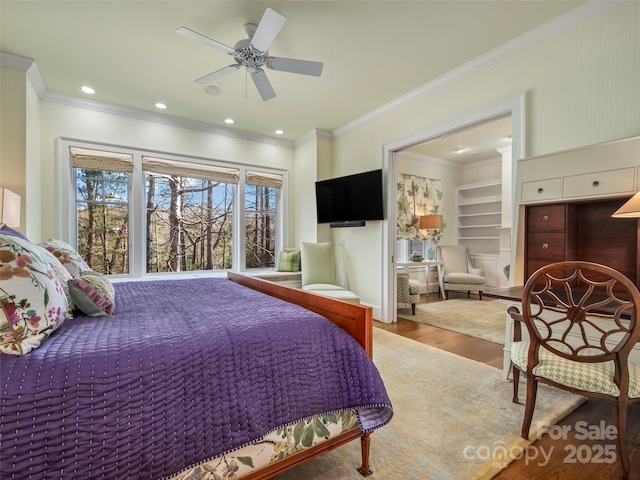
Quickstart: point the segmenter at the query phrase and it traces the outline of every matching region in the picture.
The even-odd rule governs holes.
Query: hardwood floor
[[[590,480],[621,479],[621,469],[618,458],[614,463],[605,463],[606,452],[615,447],[614,441],[606,438],[588,439],[584,440],[579,437],[604,436],[597,433],[602,432],[601,421],[613,426],[611,401],[591,398],[557,424],[569,432],[564,438],[560,435],[545,434],[533,444],[529,451],[529,458],[524,457],[513,462],[505,469],[495,476],[493,480]],[[374,321],[374,326],[443,350],[502,369],[503,347],[497,344],[423,324],[398,318],[398,323],[390,324]],[[635,403],[629,406],[628,417],[627,444],[629,449],[630,473],[629,480],[640,480],[640,403]],[[436,295],[430,293],[429,298],[422,294],[421,303],[441,301]],[[519,401],[524,402],[525,392],[521,388]],[[585,435],[584,424],[592,435]],[[450,298],[460,295],[465,295],[451,292]],[[558,433],[560,429],[554,429],[551,433]],[[535,453],[538,458],[532,458]]]

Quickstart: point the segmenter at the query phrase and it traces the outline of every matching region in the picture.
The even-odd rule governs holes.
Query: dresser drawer
[[[554,204],[550,205],[528,206],[526,212],[527,232],[547,231],[564,232],[566,223],[566,208],[564,204]]]
[[[525,281],[536,271],[541,268],[552,263],[555,263],[555,261],[539,260],[529,260],[526,264]],[[558,272],[562,273],[565,271],[560,271]]]
[[[630,193],[629,194],[635,193],[634,187],[635,179],[635,168],[631,167],[622,169],[585,174],[568,176],[564,177],[563,186],[563,197],[567,198],[599,196]]]
[[[527,236],[527,259],[541,259],[546,260],[550,263],[565,260],[565,238],[564,233],[530,232]]]
[[[559,177],[543,180],[524,182],[522,185],[521,199],[522,203],[546,201],[560,198],[561,196],[562,179]]]

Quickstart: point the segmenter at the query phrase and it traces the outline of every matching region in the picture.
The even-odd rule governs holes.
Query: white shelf
[[[502,210],[502,185],[499,181],[479,184],[465,185],[457,187],[458,213],[458,238],[460,243],[468,246],[472,254],[499,254],[499,246]]]

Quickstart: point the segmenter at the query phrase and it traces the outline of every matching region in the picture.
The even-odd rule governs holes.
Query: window
[[[275,266],[275,237],[277,221],[277,204],[282,181],[281,175],[268,174],[252,171],[247,171],[245,185],[245,224],[246,228],[245,255],[246,268],[266,268]]]
[[[238,179],[238,169],[219,168],[202,164],[175,161],[150,157],[142,157],[142,164],[145,176],[146,214],[146,273],[232,269],[232,228],[234,187]]]
[[[74,170],[77,217],[77,244],[78,252],[93,270],[111,274],[126,274],[129,270],[129,242],[128,235],[130,170],[132,172],[132,159],[131,155],[113,158],[111,162],[103,162],[96,161],[105,153],[83,149],[72,149],[71,153]],[[103,166],[107,170],[98,170],[97,166]]]
[[[280,220],[283,178],[282,173],[247,168],[242,166],[220,165],[175,157],[165,158],[145,155],[139,152],[126,153],[69,146],[75,197],[73,206],[76,212],[75,220],[68,230],[76,236],[78,251],[94,270],[109,274],[123,274],[138,276],[150,273],[224,270],[229,269],[274,268],[276,245],[280,243],[284,222]]]
[[[401,239],[397,241],[397,257],[398,261],[404,262],[408,261],[409,257],[412,253],[416,253],[426,258],[426,254],[425,243],[423,240],[407,239]]]

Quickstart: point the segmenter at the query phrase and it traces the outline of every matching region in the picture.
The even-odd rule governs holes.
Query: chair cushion
[[[467,273],[451,273],[444,275],[443,280],[446,283],[458,284],[471,285],[484,285],[485,281],[484,277]]]
[[[577,362],[560,357],[541,347],[539,354],[539,364],[532,370],[535,375],[548,379],[562,385],[587,392],[600,393],[616,397],[621,393],[613,380],[614,372],[614,365],[613,361],[597,363],[587,363]],[[526,371],[529,341],[513,342],[511,348],[511,359],[521,370]],[[629,398],[640,398],[640,365],[629,363]]]
[[[301,274],[302,286],[316,283],[335,284],[336,280],[332,242],[314,243],[302,242],[301,255],[302,272]]]
[[[354,293],[350,291],[342,289],[343,290],[332,290],[312,291],[315,293],[337,299],[354,303],[360,303],[360,298]]]
[[[337,285],[333,284],[319,283],[305,285],[301,288],[306,291],[340,291],[345,289]]]

